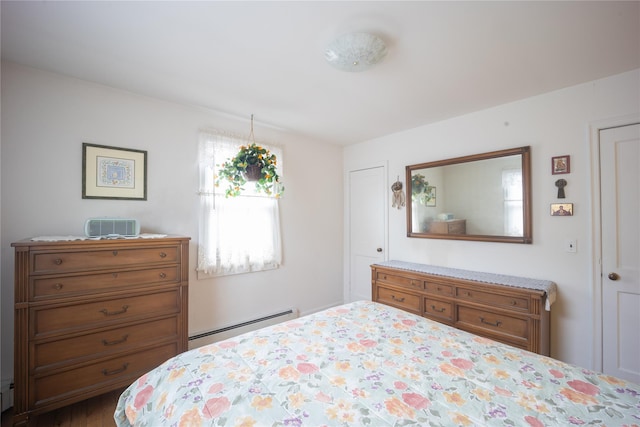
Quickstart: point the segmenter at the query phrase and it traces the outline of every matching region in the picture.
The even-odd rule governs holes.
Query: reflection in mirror
[[[525,243],[531,243],[530,194],[530,164],[529,147],[517,148],[409,166],[406,167],[407,191],[407,236],[414,237],[465,240],[474,240]]]

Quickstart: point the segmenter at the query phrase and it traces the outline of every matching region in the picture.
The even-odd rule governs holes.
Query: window
[[[241,196],[225,198],[223,186],[215,187],[214,180],[217,165],[236,155],[241,145],[248,144],[245,140],[221,134],[215,134],[202,132],[199,140],[200,200],[200,228],[197,269],[199,273],[214,275],[224,275],[260,271],[279,267],[282,259],[278,199],[259,194],[253,190],[251,182],[245,185],[245,190]],[[282,157],[280,148],[261,144],[278,157],[278,173],[282,175]]]
[[[523,236],[523,192],[522,171],[519,169],[513,169],[502,171],[502,183],[504,195],[504,213],[505,217],[504,226],[504,232],[506,236]]]

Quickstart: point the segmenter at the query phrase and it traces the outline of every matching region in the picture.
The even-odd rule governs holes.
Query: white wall
[[[10,242],[38,235],[82,235],[86,218],[101,216],[133,217],[140,220],[143,232],[178,234],[191,236],[189,331],[194,333],[247,320],[285,308],[297,308],[304,314],[342,302],[342,148],[310,141],[259,126],[260,111],[249,111],[256,114],[256,140],[284,146],[286,192],[280,203],[284,266],[278,270],[199,281],[194,273],[197,245],[197,136],[200,129],[219,129],[243,135],[248,135],[249,121],[238,121],[204,110],[170,103],[10,63],[2,63],[2,119],[1,184],[2,202],[0,235],[2,240],[1,286],[2,294],[2,379],[13,378],[13,250]],[[87,200],[81,198],[82,142],[148,150],[148,201]],[[322,168],[322,180],[309,163],[310,155],[321,164],[338,166]]]
[[[552,308],[551,356],[587,367],[594,365],[594,280],[592,272],[592,256],[590,124],[600,120],[640,113],[640,69],[561,90],[379,138],[346,148],[344,154],[344,171],[388,160],[388,188],[397,176],[403,177],[407,165],[507,148],[529,145],[532,151],[533,217],[533,241],[532,245],[406,238],[405,210],[392,209],[389,199],[389,258],[452,267],[552,280],[559,285],[559,299]],[[557,189],[554,184],[558,176],[551,174],[551,156],[571,155],[571,174],[560,176],[568,181],[566,189],[567,202],[574,202],[574,217],[550,217],[549,204],[556,201]],[[577,239],[578,253],[566,253],[563,247],[565,238]]]

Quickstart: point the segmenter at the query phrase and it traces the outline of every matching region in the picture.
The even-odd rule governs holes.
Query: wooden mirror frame
[[[531,198],[531,183],[530,146],[496,151],[473,155],[406,166],[407,237],[442,239],[479,241],[532,244]],[[523,213],[523,236],[488,235],[482,234],[444,234],[414,231],[412,225],[413,202],[412,197],[412,172],[418,170],[450,165],[455,165],[505,157],[519,155],[521,159],[523,194],[522,192]]]

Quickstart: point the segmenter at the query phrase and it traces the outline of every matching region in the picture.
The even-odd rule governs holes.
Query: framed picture
[[[434,186],[428,186],[427,189],[427,193],[426,206],[429,207],[435,207],[436,205],[436,187]]]
[[[552,174],[565,174],[570,173],[570,155],[560,156],[552,157]]]
[[[83,143],[82,172],[82,199],[114,199],[147,200],[146,168],[147,158],[146,151]]]
[[[551,204],[550,215],[553,216],[573,216],[573,203],[553,203],[555,204]]]

